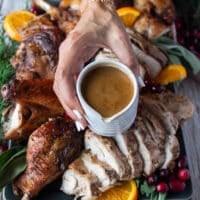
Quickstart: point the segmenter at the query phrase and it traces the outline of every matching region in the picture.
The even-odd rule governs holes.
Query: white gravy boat
[[[115,136],[122,133],[128,129],[133,123],[136,117],[138,105],[139,95],[139,90],[137,80],[135,76],[131,70],[128,67],[121,63],[117,61],[113,61],[107,59],[105,60],[99,61],[101,60],[95,61],[89,64],[83,69],[79,75],[76,86],[77,94],[80,102],[84,110],[85,114],[85,118],[87,119],[89,128],[96,133],[105,136]],[[100,66],[106,66],[110,67],[111,66],[116,68],[120,70],[126,74],[130,79],[133,84],[134,89],[134,93],[132,98],[128,105],[123,109],[119,112],[108,118],[103,117],[86,102],[82,94],[81,88],[82,82],[86,75],[92,70]]]

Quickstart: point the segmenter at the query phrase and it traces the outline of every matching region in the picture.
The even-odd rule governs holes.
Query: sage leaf
[[[169,56],[168,54],[168,57],[171,65],[172,64],[182,64],[180,58],[178,56],[170,54]]]
[[[0,155],[0,172],[6,162],[14,155],[21,150],[22,150],[22,147],[15,147],[11,149],[6,151]]]
[[[152,194],[151,192],[150,200],[158,200],[158,193],[157,192],[153,192]]]
[[[17,149],[18,148],[13,148],[4,153],[0,156],[0,161],[2,165],[0,167],[0,190],[6,185],[10,183],[21,173],[25,170],[26,166],[26,150],[25,148],[21,148],[18,152]]]
[[[26,169],[26,158],[25,154],[23,155],[21,155],[12,160],[7,166],[7,167],[2,170],[1,169],[0,176],[0,189],[1,189],[6,185],[10,183],[20,174]]]
[[[153,41],[154,45],[155,45],[165,52],[168,56],[172,64],[180,64],[180,63],[190,70],[195,74],[198,74],[196,73],[200,72],[200,60],[190,51],[184,47],[178,44],[174,41],[167,37],[163,36]],[[177,62],[179,63],[176,63]]]
[[[166,200],[167,194],[168,193],[159,193],[158,198],[158,200]]]

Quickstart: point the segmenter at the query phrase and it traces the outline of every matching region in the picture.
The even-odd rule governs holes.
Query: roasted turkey
[[[175,19],[175,15],[176,15],[174,4],[172,0],[134,0],[134,6],[142,12],[140,16],[136,21],[133,27],[133,29],[149,38],[150,39],[154,39],[170,31],[171,30],[171,26],[173,23]]]
[[[6,84],[2,88],[2,95],[3,99],[12,103],[12,105],[4,111],[3,121],[5,121],[4,125],[5,139],[22,140],[26,140],[32,132],[45,122],[50,118],[58,116],[63,116],[64,112],[63,108],[59,102],[53,90],[53,80],[49,80],[41,79],[34,80],[30,79],[30,80],[13,80]]]
[[[146,75],[152,78],[156,77],[159,73],[167,64],[168,63],[168,59],[164,52],[154,45],[148,40],[143,36],[135,31],[131,30],[132,29],[127,29],[127,34],[128,34],[131,41],[132,47],[137,59],[139,63],[141,77],[142,75],[143,79]],[[103,50],[99,51],[95,57],[95,60],[108,59],[113,60],[118,60],[118,59],[114,53],[107,49],[101,49]]]
[[[175,18],[175,9],[174,4],[172,0],[134,0],[134,6],[141,11],[146,12],[158,18],[164,22],[164,23],[169,25],[173,23]]]
[[[11,62],[12,66],[16,69],[16,79],[33,79],[40,78],[53,79],[58,59],[58,49],[60,44],[64,38],[63,32],[59,30],[57,26],[55,26],[48,15],[43,15],[38,17],[34,20],[23,30],[22,29],[21,35],[23,40],[18,49],[15,55],[11,58]]]
[[[37,17],[32,21],[28,25],[28,26],[21,30],[20,34],[22,41],[15,55],[11,58],[11,62],[12,66],[16,69],[16,79],[22,80],[26,79],[53,79],[57,64],[58,60],[58,50],[61,43],[67,35],[74,27],[77,23],[80,17],[79,10],[76,10],[69,8],[64,9],[60,8],[58,9],[49,5],[45,1],[41,0],[36,0],[35,3],[38,3],[42,7],[46,8],[49,14],[45,14]]]
[[[86,130],[85,137],[85,149],[77,160],[73,162],[65,172],[63,176],[62,191],[67,194],[74,195],[84,200],[89,200],[94,199],[100,195],[104,191],[118,184],[122,181],[129,180],[140,177],[143,175],[147,176],[155,172],[159,168],[174,168],[174,162],[178,157],[180,153],[180,145],[178,140],[176,134],[178,128],[179,122],[191,116],[193,112],[193,105],[187,98],[168,92],[164,93],[152,95],[144,94],[140,98],[138,113],[135,121],[133,125],[129,130],[122,134],[112,138],[109,138],[98,135],[90,130]],[[166,100],[166,105],[164,99],[168,99],[175,104],[172,107],[170,102]],[[182,104],[178,104],[183,101],[184,109],[182,108]],[[180,105],[175,108],[175,105]]]
[[[26,157],[27,163],[27,167],[24,173],[17,178],[14,182],[14,192],[17,194],[24,194],[23,200],[25,200],[37,195],[45,186],[61,176],[64,171],[72,161],[76,159],[80,154],[83,147],[83,134],[77,132],[75,127],[72,121],[67,121],[62,118],[59,117],[51,119],[34,131],[29,138]]]
[[[8,108],[6,108],[3,114],[2,120],[4,123],[3,122],[4,137],[7,141],[11,139],[17,141],[27,140],[31,133],[36,129],[42,124],[46,122],[50,117],[55,117],[61,115],[61,113],[56,113],[50,109],[47,108],[43,106],[37,105],[39,104],[34,104],[21,101],[21,102],[11,104]]]
[[[132,127],[124,133],[113,138],[100,136],[88,129],[85,134],[77,133],[73,123],[62,118],[64,111],[52,89],[54,76],[58,59],[58,49],[65,36],[74,28],[80,17],[79,6],[69,7],[69,1],[62,0],[58,9],[48,4],[43,0],[33,0],[48,13],[37,18],[21,31],[22,41],[16,54],[10,61],[16,70],[16,80],[10,82],[2,87],[2,95],[5,100],[9,101],[13,104],[5,110],[4,118],[6,122],[4,124],[5,135],[6,139],[21,140],[28,139],[27,156],[27,169],[13,182],[15,194],[23,194],[23,200],[36,196],[45,186],[59,177],[64,173],[63,178],[62,189],[65,193],[74,195],[86,200],[94,199],[104,191],[124,181],[143,176],[148,176],[160,168],[173,168],[175,159],[179,156],[180,146],[176,134],[179,124],[191,116],[193,112],[193,104],[186,98],[166,91],[160,94],[141,94],[137,117]],[[154,77],[168,64],[168,58],[161,50],[151,44],[145,37],[141,36],[138,32],[149,38],[155,38],[168,31],[175,15],[172,1],[154,0],[135,0],[134,4],[142,13],[133,28],[137,31],[127,30],[135,53],[140,65],[143,76],[147,75]],[[104,49],[97,54],[96,59],[107,57],[117,59],[110,51]],[[75,4],[79,5],[79,0],[74,0]],[[118,0],[119,5],[126,2]],[[84,141],[85,147],[82,152]]]

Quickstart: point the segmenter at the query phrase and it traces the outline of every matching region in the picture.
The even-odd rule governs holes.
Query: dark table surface
[[[189,97],[192,101],[195,107],[195,111],[193,117],[183,124],[182,127],[185,142],[189,165],[190,166],[191,176],[193,187],[193,193],[192,200],[199,200],[200,198],[200,72],[198,75],[194,76],[193,75],[189,76],[186,80],[182,81],[178,86],[175,86],[175,90],[177,93],[185,95]],[[1,9],[0,13],[5,14],[12,10],[16,10],[25,7],[25,4],[26,0],[16,0],[18,1],[10,0],[4,0],[2,6],[0,7]],[[2,0],[0,0],[0,3],[2,3]]]

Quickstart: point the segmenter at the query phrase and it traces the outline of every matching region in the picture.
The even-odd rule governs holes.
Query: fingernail
[[[145,84],[141,76],[138,76],[137,78],[139,86],[141,87],[145,87]]]
[[[77,110],[73,110],[73,112],[80,121],[82,118],[83,118],[79,111]]]
[[[83,130],[85,129],[81,122],[78,122],[79,124],[80,129]]]
[[[77,131],[80,132],[80,128],[78,120],[77,122],[76,120],[75,124]]]
[[[85,129],[83,125],[80,123],[82,122],[76,121],[75,124],[78,132],[83,131]]]

